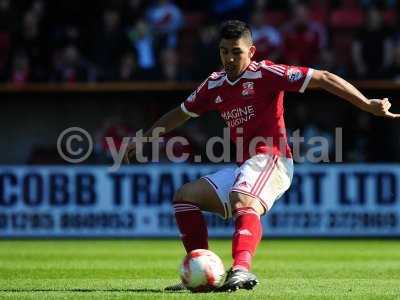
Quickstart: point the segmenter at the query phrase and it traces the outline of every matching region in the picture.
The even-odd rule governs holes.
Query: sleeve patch
[[[300,69],[294,67],[290,67],[287,71],[286,75],[289,82],[295,82],[303,78],[303,74]]]

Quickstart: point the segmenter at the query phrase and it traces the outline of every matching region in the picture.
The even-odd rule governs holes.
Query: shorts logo
[[[254,95],[255,91],[254,90],[254,82],[245,82],[244,81],[243,86],[242,96],[247,96]]]
[[[249,184],[245,181],[241,182],[238,186],[240,188],[250,188]]]
[[[214,101],[217,105],[217,103],[222,103],[223,101],[221,97],[219,96],[218,95]]]
[[[292,67],[287,70],[287,77],[289,81],[290,82],[294,82],[300,80],[303,76],[303,74],[300,69]]]

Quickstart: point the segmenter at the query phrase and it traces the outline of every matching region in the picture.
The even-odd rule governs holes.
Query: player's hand
[[[377,116],[385,117],[394,119],[396,118],[400,118],[400,114],[395,114],[390,112],[389,110],[391,106],[391,104],[388,99],[389,98],[385,98],[383,99],[370,99],[369,110],[369,112]]]
[[[131,163],[130,162],[131,157],[132,158],[136,151],[136,143],[130,143],[128,146],[123,158],[123,162],[127,164]]]

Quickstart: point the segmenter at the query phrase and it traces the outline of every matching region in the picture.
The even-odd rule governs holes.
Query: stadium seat
[[[395,9],[389,9],[383,12],[384,23],[389,26],[393,26],[396,25],[397,19],[397,14]]]
[[[278,11],[267,11],[265,14],[265,22],[270,25],[276,27],[280,27],[284,22],[288,20],[288,15],[286,12]]]
[[[204,14],[200,12],[195,12],[197,13],[191,13],[185,14],[184,18],[185,20],[185,29],[190,30],[194,30],[198,28],[203,24],[205,19],[205,15]]]
[[[359,9],[355,8],[350,10],[346,9],[338,9],[333,11],[330,17],[330,25],[333,29],[346,28],[356,28],[363,25],[364,20],[364,16],[363,12]]]
[[[337,60],[341,60],[340,61],[341,64],[351,66],[352,64],[352,57],[351,55],[352,51],[353,31],[337,30],[333,31],[332,38],[332,45],[333,51]]]

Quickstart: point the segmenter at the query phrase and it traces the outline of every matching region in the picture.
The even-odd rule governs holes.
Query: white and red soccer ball
[[[181,274],[180,274],[182,282],[191,292],[206,292],[211,291],[219,287],[224,283],[225,277],[225,268],[220,258],[216,254],[211,251],[203,249],[196,249],[187,254],[181,265]]]

